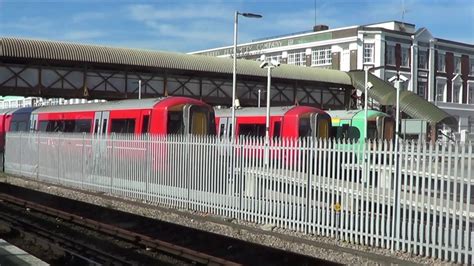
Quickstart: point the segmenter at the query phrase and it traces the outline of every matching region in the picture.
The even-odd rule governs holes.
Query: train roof
[[[265,116],[266,112],[266,108],[264,107],[243,107],[245,108],[236,109],[235,113],[237,117],[238,116]],[[279,106],[277,107],[270,107],[270,114],[274,116],[281,116],[285,114],[287,112],[295,107],[296,106]],[[221,109],[216,108],[214,109],[215,113],[215,117],[231,117],[231,112],[232,114],[231,108]]]
[[[344,120],[348,120],[356,118],[361,118],[363,119],[364,114],[364,110],[328,110],[330,111],[326,111],[331,117],[332,118],[336,118]],[[369,118],[370,118],[377,115],[388,116],[388,115],[382,112],[375,110],[368,110],[368,114]]]
[[[153,108],[157,104],[168,97],[163,97],[159,98],[132,99],[104,102],[96,103],[74,104],[38,107],[32,114],[41,113],[71,112],[84,111],[93,111],[91,112],[100,111],[122,110],[145,109],[149,109]]]
[[[19,109],[20,108],[8,108],[4,109],[0,109],[0,115],[4,115],[10,113],[11,113]]]

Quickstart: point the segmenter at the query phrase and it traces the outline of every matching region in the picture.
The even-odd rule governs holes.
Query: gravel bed
[[[258,224],[230,219],[184,210],[171,209],[130,200],[119,199],[106,194],[81,191],[21,178],[0,174],[0,181],[56,195],[136,214],[211,232],[247,241],[307,255],[344,264],[357,265],[408,264],[451,265],[442,261],[401,252],[392,253],[390,250],[353,244],[331,238],[305,234],[267,225],[263,226]]]

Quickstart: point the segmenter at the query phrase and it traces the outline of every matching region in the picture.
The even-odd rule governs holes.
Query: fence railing
[[[82,189],[107,192],[112,194],[176,208],[182,208],[259,223],[264,223],[312,234],[331,237],[354,243],[398,250],[460,263],[473,263],[474,232],[473,143],[430,144],[418,142],[401,142],[396,153],[392,142],[369,142],[363,145],[343,141],[307,139],[294,140],[288,139],[272,140],[266,153],[263,139],[241,137],[234,143],[217,137],[179,136],[117,135],[101,138],[85,135],[18,133],[8,133],[5,158],[5,172]],[[269,155],[268,164],[263,158],[265,154]]]

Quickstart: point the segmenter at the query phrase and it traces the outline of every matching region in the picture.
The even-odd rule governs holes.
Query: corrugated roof
[[[456,119],[443,110],[421,97],[409,91],[401,91],[400,96],[400,109],[411,117],[413,118],[425,120],[431,123],[444,123],[451,126],[457,124]],[[395,106],[396,104],[396,90],[389,82],[382,80],[370,73],[368,79],[374,86],[368,91],[368,96],[374,99],[381,104]],[[351,77],[353,86],[358,89],[364,92],[364,71],[360,70],[356,71],[352,71],[348,73]]]
[[[226,58],[219,58],[210,56],[196,55],[135,49],[111,47],[54,41],[25,39],[2,37],[0,40],[0,57],[24,58],[82,62],[139,66],[169,69],[173,69],[215,73],[232,74],[233,70],[233,60]],[[347,73],[335,70],[310,68],[294,66],[284,64],[272,71],[272,77],[277,78],[293,80],[301,80],[346,85],[351,85],[351,80]],[[255,61],[247,60],[238,60],[237,67],[237,71],[238,75],[242,75],[262,77],[267,77],[267,71],[259,67],[260,63]]]

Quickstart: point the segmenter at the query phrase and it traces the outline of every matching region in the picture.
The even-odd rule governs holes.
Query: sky
[[[182,52],[188,52],[233,45],[233,23],[235,11],[257,13],[263,15],[262,19],[239,18],[239,44],[262,38],[311,30],[314,24],[324,24],[332,28],[368,24],[392,20],[404,20],[404,22],[415,24],[417,28],[426,27],[435,37],[474,44],[474,0],[307,0],[157,0],[153,1],[95,0],[64,0],[60,1],[42,0],[0,0],[0,36],[4,36],[66,41],[122,47]]]

